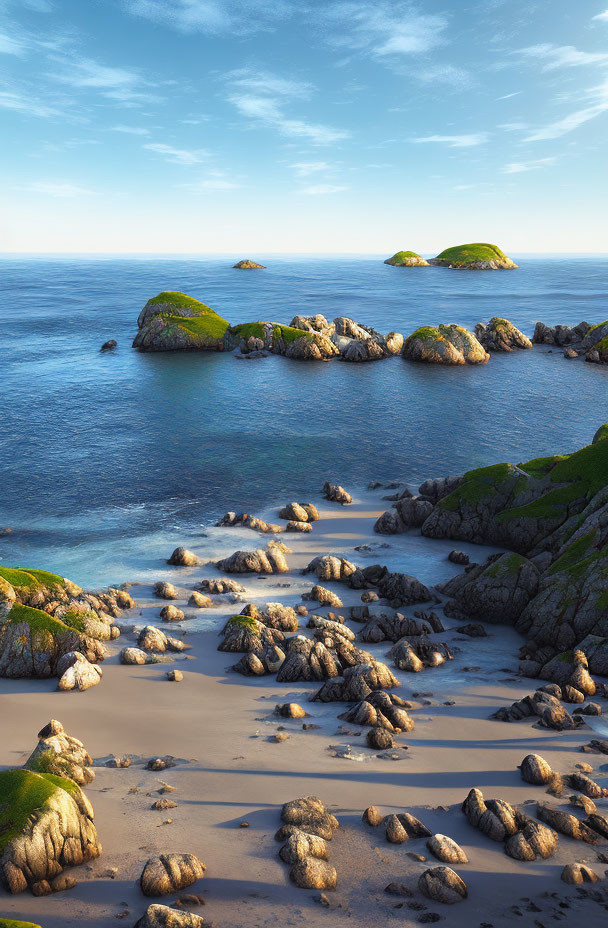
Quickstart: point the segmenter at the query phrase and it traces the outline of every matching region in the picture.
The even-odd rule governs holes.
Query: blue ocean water
[[[378,257],[258,257],[269,269],[253,272],[232,270],[232,260],[216,258],[5,258],[0,261],[0,461],[1,465],[0,526],[13,529],[0,540],[0,562],[41,566],[94,586],[133,578],[142,559],[165,556],[173,544],[198,535],[227,509],[257,511],[275,501],[316,496],[323,481],[330,477],[355,490],[373,479],[419,480],[504,460],[516,461],[558,451],[566,453],[588,442],[599,424],[608,419],[608,370],[538,349],[493,357],[487,366],[451,369],[407,363],[398,358],[372,364],[298,363],[275,357],[249,362],[214,353],[141,354],[131,349],[138,313],[149,297],[164,289],[183,290],[201,299],[233,323],[262,319],[289,322],[295,314],[346,315],[380,330],[408,333],[423,323],[455,322],[470,327],[495,315],[505,316],[531,336],[535,320],[556,323],[598,322],[608,318],[608,258],[519,258],[520,269],[512,272],[471,272],[432,268],[407,270],[385,266]],[[99,346],[110,337],[119,341],[116,353],[100,354]]]

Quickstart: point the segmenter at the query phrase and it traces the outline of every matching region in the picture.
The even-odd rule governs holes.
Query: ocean
[[[228,509],[257,513],[292,499],[315,501],[326,478],[339,482],[355,492],[372,480],[403,480],[414,486],[427,477],[461,473],[468,468],[573,450],[590,441],[598,425],[608,419],[608,368],[562,359],[560,351],[535,350],[493,356],[487,366],[455,368],[410,364],[399,358],[366,364],[292,362],[276,356],[249,362],[219,353],[141,354],[131,349],[139,309],[161,290],[182,290],[200,299],[233,323],[265,319],[287,323],[297,314],[322,313],[330,320],[342,314],[383,331],[409,333],[421,324],[458,323],[470,328],[494,315],[505,316],[531,337],[537,319],[550,324],[608,319],[608,257],[517,257],[519,271],[473,272],[433,268],[400,269],[383,265],[382,257],[251,256],[269,266],[265,271],[236,271],[230,266],[237,257],[6,257],[0,260],[0,460],[1,464],[0,527],[0,563],[49,569],[90,587],[148,577],[177,544],[213,545],[212,523]],[[113,337],[119,343],[115,353],[99,353],[100,344]]]

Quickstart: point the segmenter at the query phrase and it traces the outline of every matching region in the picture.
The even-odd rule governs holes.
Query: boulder
[[[164,854],[157,857],[150,858],[146,863],[140,877],[140,885],[142,893],[147,896],[161,896],[174,893],[191,885],[203,877],[206,867],[194,854]]]
[[[292,502],[288,504],[279,511],[279,518],[305,523],[318,521],[320,517],[317,509],[313,504]]]
[[[169,565],[192,567],[200,564],[199,558],[191,551],[183,547],[176,547],[167,562]]]
[[[76,783],[68,779],[24,769],[0,771],[0,794],[2,801],[0,808],[0,883],[9,893],[19,893],[28,888],[37,896],[54,890],[53,882],[61,875],[64,868],[78,865],[97,857],[102,853],[93,819],[93,811],[89,801]]]
[[[134,928],[205,928],[208,924],[202,917],[185,911],[158,904],[152,904],[147,909],[143,916],[136,923]]]
[[[520,768],[521,777],[524,781],[535,785],[544,785],[551,782],[552,778],[554,777],[554,773],[547,761],[537,754],[529,754],[523,758]]]
[[[533,347],[532,342],[508,320],[497,317],[493,317],[487,325],[480,323],[475,327],[475,334],[485,349],[490,352],[508,352],[518,349],[529,349]]]
[[[427,636],[431,630],[427,624],[419,621],[414,618],[397,613],[391,615],[382,613],[371,617],[361,631],[359,636],[362,641],[369,643],[377,643],[386,640],[396,642],[405,637],[416,637]]]
[[[298,703],[287,703],[285,704],[279,704],[275,706],[275,713],[280,716],[286,718],[300,719],[306,717],[306,712]]]
[[[332,838],[339,825],[337,819],[328,811],[323,803],[318,797],[308,796],[287,802],[282,806],[281,819],[285,825],[294,826],[301,830],[328,840]],[[284,840],[283,836],[277,840]]]
[[[580,840],[593,845],[600,843],[600,837],[598,833],[574,816],[566,812],[551,807],[545,804],[539,803],[537,807],[537,817],[543,822],[551,828],[576,840]]]
[[[159,581],[154,586],[154,593],[156,597],[167,600],[174,600],[179,598],[179,593],[175,586],[167,581]]]
[[[185,615],[183,611],[175,606],[171,605],[167,605],[160,610],[160,617],[163,622],[177,622],[185,619]]]
[[[147,625],[140,630],[137,643],[140,649],[147,651],[160,652],[162,653],[168,651],[180,652],[189,649],[190,646],[175,638],[167,636],[163,631],[151,625]]]
[[[398,686],[399,682],[386,665],[381,662],[371,659],[368,663],[347,667],[344,671],[343,676],[338,676],[334,679],[329,679],[313,697],[311,701],[319,701],[323,702],[336,701],[351,702],[364,699],[369,695],[371,691],[382,690]],[[280,669],[282,675],[284,667]]]
[[[184,678],[183,672],[178,669],[173,669],[168,671],[166,676],[168,681],[175,682],[183,682]]]
[[[337,873],[334,867],[325,861],[312,857],[307,857],[297,862],[290,870],[290,879],[300,888],[325,890],[330,889],[335,889],[337,884]]]
[[[303,636],[297,635],[287,641],[285,651],[286,657],[279,670],[277,676],[277,682],[294,682],[299,681],[326,680],[333,677],[337,677],[340,671],[340,667],[332,653],[320,642],[313,641]]]
[[[343,605],[341,600],[336,594],[324,587],[319,585],[315,585],[310,592],[305,593],[302,595],[302,599],[307,600],[313,600],[317,601],[323,605],[329,605],[340,609]]]
[[[245,653],[239,661],[232,669],[246,676],[261,676],[266,674],[277,673],[285,659],[285,654],[283,650],[276,645],[265,645],[259,650],[253,651]]]
[[[213,602],[210,597],[194,590],[189,597],[187,605],[194,608],[210,608],[213,606]]]
[[[279,851],[279,855],[284,862],[290,864],[294,864],[309,857],[316,858],[320,860],[328,860],[328,853],[326,843],[322,837],[299,830],[297,830],[288,837],[286,842]]]
[[[328,481],[326,481],[322,491],[325,498],[331,501],[337,502],[343,505],[350,504],[353,502],[351,495],[342,487],[339,485],[335,485]]]
[[[454,904],[467,898],[468,892],[464,882],[455,871],[448,867],[437,867],[428,869],[419,877],[418,886],[423,895],[435,902],[446,904]]]
[[[539,857],[546,859],[550,858],[557,851],[558,843],[558,836],[549,828],[533,820],[528,820],[520,831],[508,837],[505,842],[505,853],[512,858],[525,861],[532,861]]]
[[[264,574],[283,573],[288,571],[288,566],[283,553],[279,548],[271,543],[266,550],[259,549],[252,551],[236,551],[230,556],[215,563],[217,568],[228,573],[249,573]]]
[[[485,564],[472,567],[469,571],[451,579],[440,588],[441,592],[455,601],[460,612],[472,618],[481,618],[485,621],[506,624],[515,624],[526,607],[538,592],[540,579],[540,573],[534,564],[528,559],[518,554],[492,555]]]
[[[566,883],[575,885],[579,884],[596,882],[600,879],[596,873],[591,868],[584,864],[576,863],[565,865],[559,878]]]
[[[208,306],[186,294],[173,291],[165,291],[148,301],[138,317],[138,330],[132,346],[142,351],[195,350],[225,350],[225,338],[228,333],[229,324]]]
[[[398,816],[393,814],[386,817],[384,821],[386,833],[386,838],[389,843],[396,844],[401,844],[406,842],[409,840],[409,836]]]
[[[373,827],[379,826],[383,822],[383,817],[376,806],[369,806],[364,812],[362,818],[363,822]]]
[[[269,523],[247,513],[243,513],[227,512],[219,521],[215,523],[216,527],[243,526],[259,532],[263,534],[276,534],[281,532],[281,526]]]
[[[411,731],[414,727],[414,723],[406,711],[406,704],[400,697],[381,691],[370,692],[370,693],[356,705],[340,716],[340,718],[352,724],[373,727],[382,727],[390,732]]]
[[[290,323],[290,327],[304,331],[315,332],[330,337],[335,333],[335,325],[331,323],[321,314],[317,314],[312,316],[308,316],[296,315]]]
[[[445,863],[460,864],[468,864],[468,858],[466,854],[458,844],[452,838],[439,834],[435,834],[427,840],[427,847],[431,854],[439,860]]]
[[[489,356],[473,333],[458,325],[439,325],[438,327],[424,326],[413,332],[404,342],[401,355],[406,359],[426,363],[435,363],[452,365],[481,364],[487,363]]]
[[[126,647],[121,650],[119,657],[120,663],[126,665],[142,665],[150,663],[158,663],[159,659],[155,655],[149,654],[139,648],[131,647]]]
[[[58,689],[64,691],[69,691],[73,690],[84,691],[96,685],[101,681],[102,669],[95,664],[90,663],[84,655],[76,650],[63,655],[57,663]]]
[[[352,563],[344,558],[334,555],[323,555],[314,558],[303,571],[304,574],[314,572],[318,578],[323,581],[344,581],[357,570],[356,566]]]
[[[112,351],[117,348],[117,340],[111,339],[103,343],[100,349],[101,352],[105,352]]]
[[[45,773],[69,779],[81,786],[86,786],[96,777],[91,767],[92,760],[81,741],[68,735],[60,722],[52,719],[38,734],[38,744],[23,766],[28,769],[40,773]]]
[[[390,732],[386,729],[382,727],[373,727],[367,733],[366,738],[367,746],[374,750],[379,751],[388,750],[394,746],[394,741]]]

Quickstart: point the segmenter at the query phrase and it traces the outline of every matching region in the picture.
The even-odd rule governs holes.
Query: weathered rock
[[[294,520],[291,520],[286,523],[285,530],[286,532],[297,533],[310,533],[312,530],[312,524],[305,522],[298,521]]]
[[[465,566],[469,565],[470,561],[469,556],[465,553],[461,551],[455,549],[450,552],[448,556],[448,560],[453,563],[458,565]]]
[[[368,732],[366,737],[367,745],[374,750],[380,751],[389,749],[394,746],[394,741],[390,732],[382,727],[373,727]]]
[[[179,593],[173,584],[172,584],[167,581],[159,581],[154,586],[154,594],[159,598],[167,600],[174,600],[179,598]]]
[[[38,744],[23,766],[38,773],[45,773],[67,778],[82,786],[88,785],[96,777],[91,767],[92,760],[81,741],[68,735],[60,722],[52,719],[38,734]]]
[[[451,838],[441,834],[436,834],[427,840],[427,847],[432,854],[439,860],[445,863],[462,864],[468,863],[468,858],[466,854],[458,844]]]
[[[325,680],[339,675],[340,668],[331,652],[320,642],[314,642],[300,635],[292,637],[286,644],[286,657],[277,675],[277,682],[295,682],[299,680],[309,681],[314,680]]]
[[[352,702],[358,700],[365,699],[371,691],[384,689],[398,686],[399,682],[384,663],[372,659],[368,663],[347,667],[342,676],[338,676],[334,679],[329,679],[311,699],[320,702],[339,701]]]
[[[93,812],[90,802],[73,781],[23,769],[0,771],[0,794],[2,801],[0,808],[0,882],[9,893],[20,893],[29,887],[35,895],[53,891],[52,883],[66,867],[78,865],[99,856],[101,848],[93,820]]]
[[[247,513],[242,513],[228,512],[216,523],[216,527],[243,526],[259,532],[263,534],[276,534],[281,532],[281,526],[267,522]]]
[[[596,873],[591,868],[584,864],[575,863],[564,866],[560,877],[566,884],[578,884],[596,882],[600,879]]]
[[[158,904],[152,904],[147,909],[144,915],[135,923],[135,928],[206,928],[207,923],[201,916]]]
[[[544,859],[548,859],[556,852],[558,844],[558,838],[554,831],[544,825],[529,819],[520,831],[508,837],[505,842],[505,853],[509,856],[519,860],[530,861],[534,860],[539,856]]]
[[[501,800],[484,800],[483,795],[479,789],[471,789],[462,806],[462,810],[472,825],[493,840],[501,842],[518,831],[525,821],[521,814],[509,804]]]
[[[307,857],[294,865],[290,871],[290,879],[300,888],[325,890],[330,889],[335,889],[337,882],[337,873],[334,867],[325,861],[311,857]]]
[[[401,822],[398,816],[393,814],[386,817],[384,821],[386,832],[386,838],[389,843],[400,844],[407,842],[409,839],[408,833]]]
[[[340,609],[343,605],[341,600],[336,594],[322,586],[318,585],[315,585],[310,592],[305,593],[301,596],[305,600],[313,600],[317,601],[323,605],[329,605]]]
[[[532,342],[508,320],[498,317],[493,317],[487,325],[480,323],[475,327],[475,334],[485,349],[490,352],[508,352],[518,349],[529,349],[533,347]]]
[[[454,904],[467,898],[468,892],[464,882],[450,867],[437,867],[428,869],[419,877],[418,886],[423,895],[435,902],[446,904]]]
[[[582,793],[588,797],[595,800],[608,797],[608,791],[600,786],[586,774],[580,772],[576,772],[568,776],[568,783],[570,787]]]
[[[233,266],[234,269],[265,269],[265,266],[262,265],[255,262],[250,259],[242,259]]]
[[[318,521],[320,517],[317,509],[312,503],[303,503],[291,502],[279,511],[279,517],[286,520],[305,523]]]
[[[283,650],[276,645],[265,645],[261,650],[245,653],[241,659],[232,669],[247,676],[259,676],[273,673],[277,673],[285,659],[285,654]]]
[[[473,638],[480,637],[487,637],[487,632],[482,624],[478,623],[468,623],[464,625],[456,627],[456,632]]]
[[[569,804],[576,808],[580,808],[588,815],[597,811],[596,805],[593,800],[584,795],[574,794],[568,798]]]
[[[147,896],[161,896],[176,892],[191,885],[203,877],[206,867],[194,854],[164,854],[157,857],[150,858],[145,865],[140,878],[140,886],[143,894]]]
[[[100,349],[101,352],[105,352],[112,351],[117,348],[117,340],[111,339],[103,343]]]
[[[388,653],[393,660],[397,668],[409,672],[418,672],[427,667],[434,667],[439,666],[447,660],[451,660],[453,656],[448,647],[443,642],[434,642],[424,638],[410,641],[404,637],[394,645]]]
[[[427,587],[414,577],[398,572],[391,573],[387,572],[380,580],[378,584],[378,591],[380,596],[388,600],[395,608],[417,604],[431,601],[433,597]]]
[[[588,665],[586,656],[579,648],[555,656],[542,667],[539,676],[543,679],[549,680],[556,683],[563,688],[568,685],[589,696],[594,694],[596,687],[587,669]]]
[[[467,572],[450,580],[441,587],[441,592],[455,600],[460,611],[471,618],[481,618],[485,621],[507,624],[514,624],[538,591],[540,576],[538,569],[530,560],[517,554],[494,555],[483,565],[475,566]]]
[[[379,691],[369,693],[362,701],[339,717],[353,724],[374,727],[382,727],[390,732],[409,731],[413,730],[415,724],[406,711],[405,702],[393,694]]]
[[[323,555],[314,558],[303,571],[304,574],[314,572],[318,578],[323,581],[344,581],[357,570],[356,566],[351,562],[344,558],[333,555]]]
[[[539,754],[529,754],[523,759],[519,769],[523,780],[534,785],[543,785],[549,783],[554,775],[553,771],[548,763]]]
[[[585,824],[604,839],[608,839],[608,818],[596,812],[591,812],[585,822]]]
[[[252,573],[263,574],[284,573],[289,569],[283,553],[278,547],[270,543],[265,551],[261,549],[250,551],[236,551],[230,556],[217,562],[215,566],[220,570],[230,573]]]
[[[195,608],[209,608],[213,606],[213,602],[210,597],[196,591],[193,591],[188,600],[188,606]]]
[[[96,685],[101,681],[102,669],[95,664],[90,663],[84,655],[76,650],[63,655],[57,663],[58,689],[64,691],[69,691],[73,690],[84,691]]]
[[[160,611],[160,617],[162,621],[169,622],[180,621],[184,620],[185,616],[184,612],[180,609],[172,605],[164,606]]]
[[[487,363],[489,356],[477,339],[472,333],[462,327],[455,325],[440,325],[439,327],[425,326],[419,328],[406,338],[403,345],[402,355],[405,359],[425,363],[456,365]]]
[[[308,833],[317,835],[329,841],[339,826],[337,819],[328,811],[323,803],[317,796],[307,796],[283,804],[281,815],[282,821],[288,826],[295,826],[299,829]],[[277,840],[285,840],[285,837],[277,837]]]
[[[181,682],[185,679],[182,671],[178,669],[173,669],[167,672],[167,680],[173,682]]]
[[[140,632],[138,636],[138,645],[142,650],[157,652],[164,652],[168,651],[179,652],[189,649],[191,646],[173,637],[168,636],[161,630],[151,625],[146,625]]]
[[[599,843],[600,839],[599,835],[589,827],[574,816],[560,810],[541,803],[537,805],[537,817],[551,828],[576,840],[583,841],[590,844],[595,844]]]
[[[148,654],[140,648],[130,647],[126,647],[121,650],[119,656],[120,664],[131,665],[142,665],[150,663],[157,663],[159,659],[154,655]]]
[[[284,632],[296,632],[299,626],[299,620],[295,610],[292,607],[286,606],[281,603],[270,602],[260,609],[252,604],[249,604],[243,608],[241,614],[247,616],[251,616],[269,628],[277,629]]]
[[[229,593],[236,594],[245,592],[245,587],[238,582],[230,578],[221,578],[219,579],[205,579],[200,582],[197,588],[198,591],[210,594],[225,594]]]
[[[331,501],[337,502],[343,505],[350,504],[353,502],[351,495],[342,487],[339,485],[335,485],[328,481],[326,481],[322,491],[325,498]]]
[[[289,836],[286,842],[279,851],[279,855],[284,862],[290,864],[294,864],[307,858],[311,857],[323,860],[328,860],[328,855],[326,843],[322,837],[301,831],[297,831]]]
[[[429,626],[411,617],[396,613],[392,615],[382,614],[372,616],[361,631],[359,636],[362,641],[370,643],[376,643],[387,640],[397,642],[405,637],[409,638],[425,636],[429,634],[431,630]]]
[[[281,717],[298,719],[307,716],[305,711],[298,703],[287,703],[285,704],[279,704],[275,706],[275,713]]]
[[[363,822],[373,827],[379,826],[383,822],[383,817],[376,806],[369,806],[364,812],[362,818]]]
[[[188,567],[192,566],[196,566],[200,564],[199,558],[191,551],[183,547],[176,547],[167,562],[169,564],[177,566],[184,566]]]

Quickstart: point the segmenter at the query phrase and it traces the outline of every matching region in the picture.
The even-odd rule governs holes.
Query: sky
[[[0,0],[0,252],[219,253],[248,258],[278,252],[391,254],[400,248],[433,255],[449,245],[473,241],[493,241],[508,252],[608,252],[608,0],[420,0],[59,0]]]

